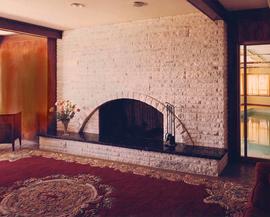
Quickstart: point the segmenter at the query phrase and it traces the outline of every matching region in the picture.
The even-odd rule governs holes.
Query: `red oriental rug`
[[[99,216],[132,217],[171,217],[205,217],[236,216],[241,215],[247,199],[248,192],[248,186],[242,186],[235,184],[201,178],[196,178],[191,175],[184,175],[140,167],[71,156],[39,151],[23,151],[17,153],[0,156],[0,216],[10,217],[14,216],[49,217],[84,217]]]

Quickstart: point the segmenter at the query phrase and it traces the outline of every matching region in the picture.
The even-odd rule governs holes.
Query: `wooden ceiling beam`
[[[218,0],[186,0],[199,10],[206,15],[211,19],[215,21],[216,20],[221,20],[228,21],[229,19],[229,13]]]
[[[62,32],[63,31],[50,28],[32,24],[24,22],[9,19],[1,17],[0,18],[0,29],[9,31],[13,31],[23,33],[50,38],[61,39],[62,37]]]

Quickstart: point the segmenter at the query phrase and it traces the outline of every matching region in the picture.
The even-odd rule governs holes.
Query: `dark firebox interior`
[[[102,105],[99,110],[99,132],[100,140],[107,142],[114,143],[123,143],[127,144],[131,146],[143,146],[147,144],[147,146],[152,144],[158,146],[162,144],[163,140],[163,114],[153,107],[142,102],[137,100],[127,99],[121,99],[108,102]]]

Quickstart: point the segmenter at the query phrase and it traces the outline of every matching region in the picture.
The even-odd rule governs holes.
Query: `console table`
[[[21,147],[21,112],[13,114],[0,114],[0,143],[12,143],[12,149],[14,152],[15,148],[15,140],[18,139],[19,139],[20,145]]]

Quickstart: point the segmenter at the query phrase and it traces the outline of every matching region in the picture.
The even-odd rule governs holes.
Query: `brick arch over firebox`
[[[121,92],[113,95],[107,96],[102,99],[103,100],[97,100],[95,103],[96,106],[89,114],[84,120],[80,128],[79,133],[83,133],[86,126],[88,122],[91,118],[99,109],[102,105],[110,101],[116,100],[119,99],[131,99],[140,101],[153,107],[163,114],[163,118],[164,118],[163,122],[166,123],[167,121],[166,109],[166,105],[160,101],[151,96],[140,93],[132,92]],[[176,122],[176,141],[192,145],[194,145],[194,143],[191,137],[184,124],[176,114],[172,114],[175,118]],[[165,123],[164,125],[164,134],[167,130],[166,127],[167,127]]]

